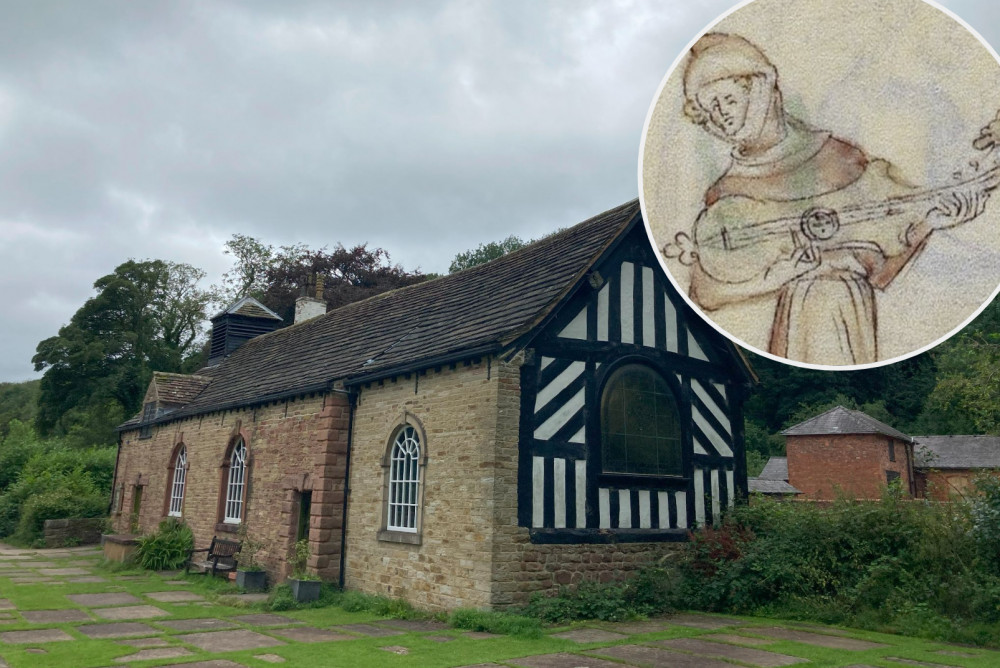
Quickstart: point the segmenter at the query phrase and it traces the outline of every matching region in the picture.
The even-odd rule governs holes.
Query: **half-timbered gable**
[[[683,538],[689,528],[714,521],[740,495],[746,496],[742,432],[742,403],[749,377],[737,350],[693,313],[660,270],[638,215],[629,230],[596,262],[567,301],[532,340],[533,362],[522,366],[522,404],[519,511],[519,523],[531,529],[532,542],[673,540]],[[619,449],[604,422],[615,419],[608,404],[609,385],[625,368],[662,380],[667,389],[659,407],[677,411],[674,416],[651,416],[652,427],[674,432],[676,437],[634,434],[619,438],[633,438],[639,459],[655,457],[669,461],[631,463],[613,460],[607,449]],[[626,419],[642,420],[645,406],[625,405]],[[632,394],[636,397],[655,397],[651,394]]]

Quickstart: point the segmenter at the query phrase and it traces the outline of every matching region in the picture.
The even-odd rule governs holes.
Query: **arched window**
[[[247,449],[241,436],[234,444],[229,459],[223,522],[230,524],[240,524],[243,512],[247,465]]]
[[[664,378],[650,367],[640,364],[628,364],[613,370],[606,383],[601,400],[602,464],[604,473],[652,475],[679,475],[683,474],[682,455],[681,424],[674,394]]]
[[[390,465],[388,487],[387,522],[386,526],[388,530],[414,533],[418,532],[418,523],[420,496],[420,463],[421,451],[418,431],[412,426],[406,425],[398,433],[393,443],[389,461]]]
[[[173,465],[173,474],[170,495],[168,513],[169,516],[178,517],[182,516],[183,503],[186,479],[187,460],[186,459],[186,447],[182,445],[177,453]]]

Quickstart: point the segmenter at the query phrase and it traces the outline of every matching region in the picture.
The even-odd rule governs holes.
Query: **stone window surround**
[[[409,412],[405,411],[402,420],[391,431],[381,462],[383,470],[383,496],[381,528],[377,535],[377,540],[392,543],[420,545],[422,541],[422,522],[424,499],[426,464],[428,459],[426,434],[421,421]],[[400,432],[407,426],[415,429],[420,445],[420,454],[418,462],[419,470],[416,528],[416,532],[392,530],[388,529],[389,491],[389,485],[392,453],[396,439]]]
[[[224,458],[220,466],[220,484],[218,498],[216,532],[223,533],[237,533],[245,517],[248,503],[248,493],[253,466],[252,451],[249,444],[249,439],[242,432],[238,421],[225,452]],[[228,486],[232,454],[236,446],[241,441],[245,449],[244,464],[245,469],[243,481],[241,507],[241,517],[239,522],[225,522],[226,503],[228,499]]]
[[[184,504],[187,487],[187,473],[190,467],[186,454],[186,446],[180,433],[169,459],[167,471],[167,483],[165,492],[164,517],[168,517],[183,518]],[[182,452],[185,453],[184,477],[182,482],[181,499],[181,507],[180,511],[175,513],[171,512],[171,503],[175,481],[177,462]]]
[[[658,375],[671,389],[676,410],[683,416],[681,396],[675,384],[673,373],[659,361],[646,354],[632,354],[616,359],[612,363],[603,365],[599,379],[597,397],[602,405],[608,382],[617,370],[632,365],[644,366]],[[601,484],[626,485],[635,483],[647,484],[652,480],[675,481],[681,483],[690,479],[682,474],[665,474],[659,475],[624,473],[603,471],[603,467],[598,479]],[[689,453],[685,452],[686,446],[690,444],[691,437],[681,418],[680,424],[681,436],[680,442],[682,462],[688,461]],[[601,422],[601,410],[593,411],[593,419],[597,421],[596,429],[598,434],[603,434],[603,426]],[[597,446],[603,450],[602,437]],[[603,453],[599,452],[599,457],[603,462]]]

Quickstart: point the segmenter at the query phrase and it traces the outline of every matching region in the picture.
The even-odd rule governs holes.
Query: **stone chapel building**
[[[493,607],[525,603],[531,593],[585,580],[621,577],[662,555],[696,525],[711,522],[747,492],[741,406],[755,377],[738,349],[694,314],[663,275],[646,234],[638,202],[633,201],[487,264],[373,297],[278,330],[278,316],[250,298],[214,317],[210,365],[193,375],[155,374],[140,415],[121,426],[112,517],[117,531],[152,531],[164,517],[180,517],[192,527],[199,547],[217,535],[234,537],[240,525],[265,544],[261,556],[274,582],[287,574],[290,549],[299,538],[308,538],[312,571],[347,588],[407,599],[419,607],[441,610],[462,606]]]

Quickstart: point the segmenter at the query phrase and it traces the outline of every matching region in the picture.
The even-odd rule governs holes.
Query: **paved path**
[[[537,668],[621,668],[625,666],[675,666],[679,668],[732,668],[738,666],[832,665],[862,667],[872,660],[882,665],[963,666],[1000,666],[1000,653],[928,643],[917,659],[912,650],[872,640],[872,634],[851,633],[827,627],[800,625],[796,627],[717,616],[684,614],[646,621],[615,624],[595,622],[556,632],[539,641],[523,641],[522,649],[512,653],[510,639],[487,633],[462,632],[434,620],[372,620],[357,623],[315,624],[284,614],[261,613],[227,606],[191,590],[193,584],[175,572],[121,575],[97,568],[101,552],[91,547],[23,551],[0,543],[0,668],[40,665],[134,666],[164,666],[192,668],[235,668],[265,664],[316,665],[316,659],[303,660],[295,648],[330,646],[326,657],[351,656],[351,646],[369,653],[355,665],[380,665],[397,661],[390,655],[409,656],[407,665],[422,665],[425,656],[440,665],[455,665],[433,650],[447,643],[472,648],[462,656],[489,656],[493,646],[498,656],[512,657],[474,665]],[[831,663],[831,652],[839,658]]]

